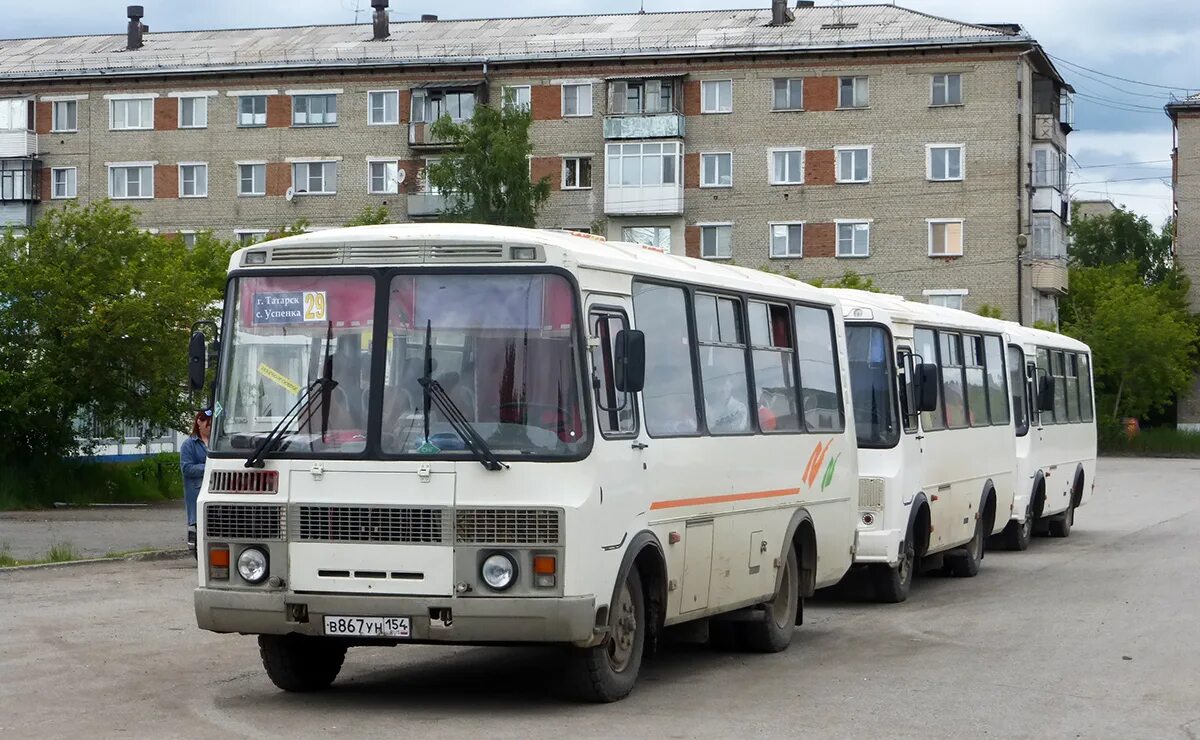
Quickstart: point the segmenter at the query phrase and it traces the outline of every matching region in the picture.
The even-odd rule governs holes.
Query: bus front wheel
[[[260,635],[258,639],[262,662],[269,677],[278,688],[291,692],[310,692],[327,688],[336,678],[343,664],[347,647],[343,644],[327,638],[290,634],[286,635]]]
[[[945,561],[947,566],[952,574],[959,577],[974,577],[978,573],[983,555],[985,534],[983,520],[978,518],[974,534],[970,541],[953,555],[947,554]]]
[[[882,603],[899,603],[906,600],[910,590],[916,562],[916,556],[912,530],[901,545],[900,562],[894,567],[884,563],[870,565],[876,600]]]
[[[1023,521],[1010,521],[1002,533],[1002,537],[1005,547],[1011,551],[1023,551],[1028,548],[1032,536],[1034,524],[1034,518],[1031,506],[1027,510]]]
[[[642,663],[647,627],[645,597],[638,571],[635,566],[630,571],[611,608],[610,634],[603,644],[589,648],[573,650],[568,662],[568,683],[574,696],[582,701],[611,702],[622,699],[632,691]]]
[[[1073,525],[1075,506],[1073,501],[1066,511],[1059,515],[1048,518],[1049,533],[1052,537],[1065,538],[1069,536]]]
[[[795,630],[797,613],[799,608],[799,564],[795,549],[793,546],[789,550],[779,588],[772,601],[762,606],[763,612],[761,620],[737,623],[740,630],[743,644],[751,651],[766,653],[781,652],[789,646]]]

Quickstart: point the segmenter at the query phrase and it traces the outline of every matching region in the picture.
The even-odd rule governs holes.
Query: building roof
[[[1173,100],[1164,107],[1168,115],[1173,117],[1175,112],[1180,111],[1195,111],[1200,110],[1200,91],[1187,97]]]
[[[821,6],[791,9],[795,20],[781,26],[771,26],[770,4],[764,0],[762,9],[403,22],[391,23],[389,40],[373,41],[371,24],[145,33],[143,48],[127,52],[125,34],[0,40],[0,79],[201,73],[206,72],[420,65],[480,64],[484,62],[522,62],[556,58],[587,59],[838,50],[847,49],[1033,42],[1027,33],[1015,26],[1002,24],[987,26],[959,22],[892,5]]]

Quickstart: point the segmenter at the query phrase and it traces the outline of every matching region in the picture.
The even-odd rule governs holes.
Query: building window
[[[771,238],[770,245],[770,258],[795,258],[803,256],[803,223],[776,223],[770,225]]]
[[[152,164],[132,164],[128,165],[111,165],[109,171],[109,197],[113,199],[147,199],[153,197],[153,172],[154,168]]]
[[[52,107],[52,131],[57,132],[77,132],[78,100],[63,100],[53,102]]]
[[[867,147],[837,147],[836,180],[840,183],[864,183],[870,181],[871,173],[871,149]]]
[[[138,98],[136,99],[118,99],[110,101],[110,128],[114,130],[144,130],[153,128],[153,98]]]
[[[678,173],[680,162],[680,144],[676,142],[633,142],[635,143],[612,144],[607,145],[607,182],[610,187],[631,187],[673,185],[679,182]]]
[[[238,194],[242,196],[265,196],[266,163],[261,163],[238,164],[239,177]]]
[[[337,119],[337,96],[333,94],[316,94],[312,95],[293,95],[293,126],[329,126],[336,125]]]
[[[234,231],[239,244],[242,247],[249,246],[261,241],[268,234],[267,230],[254,229],[254,230],[243,229]]]
[[[369,125],[397,125],[399,121],[399,92],[395,90],[368,92]]]
[[[207,197],[207,164],[201,163],[180,163],[179,168],[180,183],[179,188],[179,197],[183,198],[198,197]]]
[[[191,249],[195,247],[197,239],[197,232],[185,230],[180,232],[180,237],[185,247]]]
[[[839,79],[839,108],[864,108],[869,106],[869,93],[868,78],[864,75],[854,77],[843,77]]]
[[[963,219],[932,219],[928,221],[929,235],[929,256],[963,256]]]
[[[178,128],[207,128],[207,97],[180,97],[179,102],[179,113]]]
[[[781,149],[771,151],[771,177],[770,184],[775,185],[785,185],[802,184],[804,180],[804,149]]]
[[[964,298],[967,294],[966,289],[950,289],[948,290],[927,290],[923,292],[929,304],[942,307],[963,310]]]
[[[953,74],[936,74],[932,76],[932,106],[938,106],[962,105],[962,93],[961,74],[955,73]]]
[[[671,228],[664,226],[639,226],[635,227],[623,227],[621,240],[656,248],[668,253],[671,251]]]
[[[11,131],[35,131],[35,107],[33,99],[21,98],[0,99],[0,130]]]
[[[591,157],[564,157],[563,162],[563,177],[562,186],[563,190],[592,189],[592,164]]]
[[[732,113],[732,80],[706,80],[701,82],[701,112],[706,114],[715,113]]]
[[[240,96],[238,104],[238,127],[261,127],[266,125],[267,109],[267,96],[257,95],[259,96]]]
[[[77,197],[77,168],[73,167],[63,167],[61,168],[52,168],[51,172],[52,180],[52,187],[51,194],[53,199],[71,199]]]
[[[397,194],[400,182],[399,169],[399,164],[397,160],[373,160],[368,162],[369,174],[369,194]]]
[[[1066,164],[1066,155],[1053,146],[1040,146],[1033,149],[1033,187],[1050,187],[1065,191],[1067,169]]]
[[[870,223],[865,221],[858,222],[837,222],[837,235],[836,256],[842,258],[864,258],[869,256],[870,250]]]
[[[773,110],[780,111],[792,111],[803,110],[803,79],[799,78],[773,79]]]
[[[701,187],[732,187],[732,153],[708,153],[701,155],[702,172]]]
[[[732,224],[710,224],[700,226],[701,232],[701,257],[709,259],[727,259],[732,257],[732,247],[731,240]]]
[[[337,163],[333,161],[315,161],[313,162],[297,162],[293,164],[293,187],[295,192],[312,195],[329,194],[336,194],[336,177]]]
[[[927,178],[932,181],[956,181],[964,179],[963,164],[964,145],[932,144],[927,146]]]
[[[412,121],[418,123],[434,123],[444,116],[448,116],[456,124],[473,118],[476,100],[475,92],[471,90],[431,90],[419,89],[412,92]]]
[[[674,111],[674,80],[651,80],[622,80],[610,82],[610,91],[609,112],[618,115],[631,115],[668,113]]]
[[[587,117],[592,115],[592,83],[583,83],[581,84],[563,84],[562,89],[562,116],[567,117]]]
[[[506,86],[502,88],[502,105],[505,110],[518,110],[527,112],[531,110],[531,88],[528,84],[519,86]]]
[[[1033,257],[1038,258],[1066,258],[1066,240],[1063,233],[1063,225],[1061,221],[1056,215],[1046,214],[1033,214],[1032,219],[1032,241]]]

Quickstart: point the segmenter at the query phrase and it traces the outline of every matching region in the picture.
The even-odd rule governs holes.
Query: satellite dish
[[[286,201],[291,202],[295,196],[295,192],[294,188],[290,187],[286,191],[284,196]]]
[[[397,185],[400,185],[404,183],[406,179],[406,170],[402,168],[398,168],[394,179]]]

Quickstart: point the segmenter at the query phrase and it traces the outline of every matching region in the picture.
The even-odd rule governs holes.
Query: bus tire
[[[1031,509],[1027,508],[1024,521],[1010,521],[1003,532],[1002,537],[1006,548],[1011,551],[1023,551],[1028,548],[1033,533],[1034,519]]]
[[[1061,514],[1048,518],[1047,522],[1050,536],[1060,538],[1064,538],[1069,537],[1072,528],[1075,508],[1074,502],[1072,502],[1066,511]]]
[[[870,565],[871,574],[876,600],[882,603],[899,603],[905,601],[909,593],[916,564],[916,556],[913,534],[911,530],[900,548],[900,561],[894,568],[887,563]]]
[[[347,648],[345,644],[326,638],[289,634],[285,635],[260,635],[258,639],[261,659],[268,676],[277,687],[287,692],[311,692],[327,688],[336,678],[343,664]]]
[[[785,567],[778,591],[773,600],[763,605],[763,619],[738,623],[743,644],[748,651],[764,653],[776,653],[788,649],[795,630],[800,597],[799,561],[794,547],[789,547]]]
[[[612,702],[622,699],[632,691],[641,666],[648,627],[645,596],[638,571],[635,566],[630,571],[612,606],[611,629],[608,639],[600,645],[589,648],[573,649],[568,658],[566,683],[571,695],[578,700],[601,703]]]
[[[985,537],[982,517],[977,522],[974,534],[971,540],[962,548],[960,553],[946,556],[945,561],[952,575],[959,577],[974,577],[979,572],[980,564],[982,557]]]

